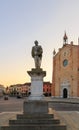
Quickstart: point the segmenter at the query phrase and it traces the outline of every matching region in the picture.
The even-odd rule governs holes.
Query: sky
[[[43,49],[43,54],[41,67],[45,72],[46,70],[46,76],[43,81],[48,81],[52,82],[53,60],[53,51],[55,47],[56,53],[63,45],[63,40],[64,32],[66,31],[68,37],[68,41],[69,43],[73,40],[74,44],[78,44],[79,30],[79,0],[0,0],[0,84],[4,85],[5,87],[10,85],[28,82],[31,82],[31,77],[26,73],[36,66],[34,64],[34,59],[32,58],[31,53],[32,46],[34,46],[34,41],[37,40],[42,47]]]

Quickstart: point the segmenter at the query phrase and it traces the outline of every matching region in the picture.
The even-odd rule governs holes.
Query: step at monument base
[[[65,124],[61,124],[60,120],[56,117],[55,116],[55,115],[52,110],[53,109],[49,109],[48,106],[48,102],[46,101],[28,101],[24,102],[24,109],[23,114],[17,114],[16,119],[17,120],[9,120],[9,126],[3,126],[2,125],[1,130],[66,130],[66,126]]]
[[[53,113],[51,114],[45,113],[47,114],[43,113],[45,114],[40,113],[40,114],[35,113],[33,114],[34,113],[28,114],[28,113],[26,114],[19,114],[17,115],[15,120],[9,120],[9,126],[3,126],[2,125],[1,130],[66,130],[66,126],[65,124],[61,124],[59,119],[56,117],[55,118]]]
[[[3,130],[66,130],[66,126],[62,124],[58,125],[50,125],[46,124],[48,125],[39,125],[41,126],[37,125],[33,125],[29,126],[28,124],[28,126],[24,125],[18,126],[20,125],[10,126],[4,126],[0,129]]]
[[[52,113],[53,114],[43,113],[45,114],[41,113],[43,114],[36,113],[30,114],[26,113],[28,114],[17,114],[17,119],[38,119],[43,118],[41,119],[45,118],[43,119],[49,119],[54,118],[54,114]]]
[[[60,122],[60,120],[56,119],[21,119],[17,120],[9,120],[9,125],[34,125],[32,124],[36,125],[39,124],[37,125],[45,124],[49,124],[47,125],[52,124],[59,124]]]

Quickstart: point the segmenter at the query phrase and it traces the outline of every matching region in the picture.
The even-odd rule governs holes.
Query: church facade
[[[53,54],[53,67],[52,82],[52,96],[66,98],[75,97],[79,97],[79,45],[74,45],[72,41],[69,45],[68,42],[68,38],[66,34],[66,32],[63,38],[63,44],[62,49],[61,47],[57,53],[56,53],[54,49]]]

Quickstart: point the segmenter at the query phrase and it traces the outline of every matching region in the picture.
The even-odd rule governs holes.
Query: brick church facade
[[[53,67],[52,82],[52,96],[66,98],[75,97],[79,97],[79,45],[74,45],[72,41],[69,45],[68,42],[68,38],[66,34],[66,32],[63,38],[63,44],[62,49],[61,47],[57,53],[56,53],[54,49],[53,54]]]

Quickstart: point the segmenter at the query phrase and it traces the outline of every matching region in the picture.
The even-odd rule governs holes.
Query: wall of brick
[[[53,65],[52,80],[52,96],[56,96],[58,97],[63,96],[63,92],[64,88],[66,88],[68,92],[68,96],[71,97],[78,97],[79,95],[79,45],[67,44],[65,45],[61,48],[59,49],[58,53],[53,56]]]

